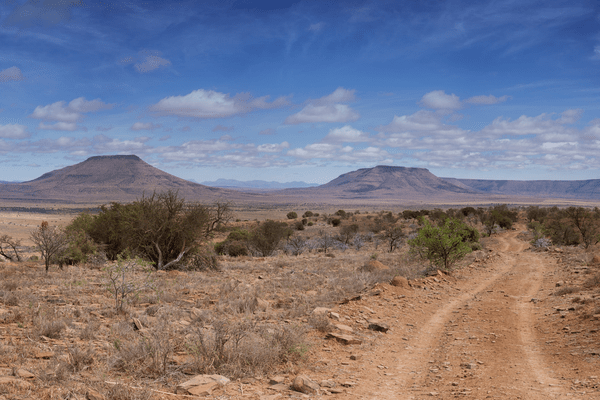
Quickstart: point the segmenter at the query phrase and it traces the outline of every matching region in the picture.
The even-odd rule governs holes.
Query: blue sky
[[[325,2],[307,1],[269,1],[177,2],[129,1],[9,0],[0,4],[0,180],[28,180],[95,155],[136,154],[149,163],[175,175],[200,182],[221,178],[247,180],[326,182],[345,172],[383,164],[427,168],[438,176],[491,179],[600,179],[600,4],[596,1],[370,1]]]

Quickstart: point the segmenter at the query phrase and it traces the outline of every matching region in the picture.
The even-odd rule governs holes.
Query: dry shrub
[[[96,334],[97,334],[100,327],[100,324],[96,322],[89,322],[85,327],[79,334],[79,338],[83,340],[92,340],[96,338]]]
[[[569,286],[565,286],[560,288],[551,294],[555,296],[560,296],[574,293],[580,290],[578,289],[580,288]]]
[[[584,283],[584,287],[589,288],[591,288],[600,287],[600,273],[598,273],[590,278]]]
[[[187,344],[188,353],[193,357],[194,361],[191,366],[197,373],[206,374],[216,373],[236,378],[268,373],[288,362],[295,362],[305,354],[308,348],[304,340],[305,329],[293,326],[273,327],[258,326],[254,321],[241,321],[235,322],[223,320],[213,321],[212,329],[197,328]]]
[[[33,318],[34,332],[37,336],[43,336],[54,339],[59,338],[67,326],[67,321],[58,317],[56,311],[42,310],[38,310]]]
[[[9,291],[13,291],[17,289],[19,285],[19,283],[15,280],[10,280],[3,283],[3,289]]]
[[[106,400],[151,400],[155,397],[150,390],[142,388],[134,388],[124,385],[120,384],[116,384],[109,389],[105,392],[105,396]]]
[[[59,364],[58,369],[64,369],[69,372],[75,373],[83,371],[89,368],[93,364],[95,356],[95,352],[91,346],[88,346],[86,350],[76,345],[67,347],[67,355],[66,360],[63,359]]]
[[[165,375],[169,364],[169,360],[174,350],[175,342],[168,322],[163,320],[156,327],[144,331],[142,336],[132,340],[127,338],[124,342],[118,339],[112,342],[116,351],[110,361],[110,366],[120,371],[155,377]]]
[[[329,317],[324,313],[312,313],[308,318],[308,324],[320,332],[329,332],[332,330],[332,326],[330,322]]]

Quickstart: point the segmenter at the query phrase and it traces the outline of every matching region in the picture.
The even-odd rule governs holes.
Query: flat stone
[[[334,324],[335,328],[336,328],[341,331],[348,333],[352,333],[353,331],[354,330],[350,327],[346,325],[340,324]]]
[[[269,383],[271,385],[280,384],[285,382],[285,377],[281,376],[274,376],[276,377],[271,377]]]
[[[389,329],[389,325],[378,320],[368,320],[369,324],[368,329],[375,331],[382,332],[386,333]]]
[[[347,345],[358,344],[358,345],[363,344],[361,340],[355,337],[350,335],[333,333],[329,333],[326,337],[328,339],[334,339],[343,344]]]
[[[292,389],[299,392],[307,394],[314,394],[318,393],[320,386],[305,375],[298,375],[294,380],[292,385]]]
[[[18,368],[16,372],[16,376],[22,378],[27,379],[31,379],[35,378],[35,375],[29,371],[21,368]]]
[[[198,375],[193,378],[178,385],[176,390],[178,394],[205,395],[204,393],[210,394],[215,387],[227,385],[230,381],[229,379],[223,376],[219,375]]]
[[[287,385],[283,383],[279,383],[279,384],[272,385],[268,387],[269,389],[277,391],[285,391],[290,390],[290,387]]]

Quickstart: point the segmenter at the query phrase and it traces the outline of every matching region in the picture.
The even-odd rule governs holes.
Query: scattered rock
[[[35,353],[34,357],[37,359],[50,359],[54,354],[53,352],[47,351],[39,351]]]
[[[269,386],[269,390],[270,389],[277,391],[285,391],[290,389],[291,388],[287,385],[283,383],[278,383],[280,384],[277,384]]]
[[[350,327],[346,325],[340,324],[334,324],[335,328],[336,328],[341,331],[344,332],[348,333],[352,333],[353,331],[354,330]]]
[[[0,377],[0,385],[7,384],[9,384],[15,386],[20,389],[27,390],[28,390],[32,389],[33,385],[30,383],[24,380],[18,378],[14,376],[2,376],[4,377]]]
[[[292,389],[299,392],[307,394],[314,394],[318,393],[319,388],[320,388],[318,384],[310,379],[304,375],[298,375],[294,380],[292,385]]]
[[[319,383],[320,387],[331,388],[335,388],[337,385],[335,381],[331,380],[324,380]]]
[[[35,378],[35,375],[29,371],[28,371],[24,369],[20,368],[16,370],[15,375],[16,376],[20,378],[27,379],[31,379]]]
[[[591,261],[592,264],[600,264],[600,255],[594,255]]]
[[[285,382],[285,377],[281,376],[276,376],[270,378],[269,384],[272,385],[280,384]]]
[[[389,329],[389,325],[378,320],[369,320],[368,323],[369,321],[368,329],[375,331],[382,332],[386,333]]]
[[[340,316],[339,314],[334,312],[330,312],[329,314],[330,318],[331,318],[338,321],[340,320]]]
[[[352,360],[360,360],[361,358],[361,356],[359,355],[353,354],[348,357]]]
[[[473,363],[462,363],[460,366],[464,369],[475,369],[477,368],[477,364]]]
[[[409,287],[410,289],[410,285],[407,279],[404,277],[398,275],[393,278],[390,283],[394,286],[408,289]]]
[[[134,318],[132,319],[134,330],[139,330],[139,331],[143,330],[144,327],[143,326],[139,320],[140,319]]]
[[[362,342],[361,340],[355,337],[350,335],[333,333],[329,333],[326,337],[328,339],[334,339],[346,345],[357,344],[359,345],[363,343]]]
[[[558,287],[564,286],[565,284],[565,282],[563,281],[560,281],[556,282],[555,286]]]
[[[312,312],[312,314],[316,315],[320,314],[324,315],[328,315],[328,314],[330,311],[330,309],[325,307],[316,307]]]
[[[199,396],[210,395],[213,390],[218,387],[227,385],[230,381],[228,378],[220,375],[198,375],[191,379],[178,385],[176,392],[178,394],[186,394]]]

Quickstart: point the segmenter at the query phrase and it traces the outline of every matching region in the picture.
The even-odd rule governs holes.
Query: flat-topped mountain
[[[0,198],[8,199],[37,200],[50,200],[74,202],[91,202],[132,201],[144,195],[150,195],[155,191],[177,190],[186,200],[205,201],[228,198],[234,193],[239,197],[240,193],[224,189],[214,188],[187,181],[153,167],[134,155],[116,155],[114,156],[94,156],[80,163],[46,173],[36,179],[20,183],[0,185]]]
[[[344,174],[325,184],[314,188],[298,189],[292,189],[281,191],[287,195],[304,196],[317,196],[325,198],[340,199],[387,199],[410,200],[423,201],[427,199],[440,199],[450,197],[454,199],[458,196],[477,194],[474,190],[453,184],[434,175],[425,168],[411,168],[395,166],[377,166],[373,168],[361,169]]]

